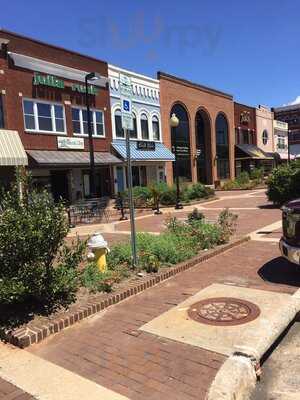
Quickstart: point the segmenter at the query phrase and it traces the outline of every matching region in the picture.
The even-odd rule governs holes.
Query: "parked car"
[[[282,256],[289,260],[291,262],[300,265],[300,199],[299,199],[288,202],[285,206],[282,207],[282,221],[283,235],[280,241],[279,245]]]

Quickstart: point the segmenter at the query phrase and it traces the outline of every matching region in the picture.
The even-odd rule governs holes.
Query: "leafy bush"
[[[91,293],[102,292],[100,291],[107,292],[111,292],[114,284],[120,282],[121,276],[118,271],[109,270],[105,272],[100,272],[95,262],[91,262],[84,268],[80,277],[82,286],[86,287]]]
[[[32,190],[24,194],[22,202],[20,199],[18,190],[15,186],[11,191],[5,193],[1,199],[2,212],[0,222],[0,304],[10,304],[31,301],[51,307],[68,304],[74,300],[78,285],[77,267],[83,258],[85,243],[78,240],[70,249],[63,243],[69,229],[64,207],[62,203],[54,204],[52,197],[46,191],[40,192]]]
[[[161,263],[160,262],[160,261],[156,255],[152,254],[149,252],[141,252],[140,255],[139,260],[139,264],[140,268],[144,269],[147,273],[158,272]]]
[[[237,224],[238,215],[236,214],[231,213],[227,207],[226,209],[222,211],[219,215],[218,219],[218,223],[221,229],[221,235],[220,239],[222,243],[224,243],[228,242],[231,236],[235,233]]]
[[[277,205],[281,205],[288,201],[295,199],[300,197],[300,165],[299,161],[296,161],[286,165],[282,165],[274,169],[268,178],[267,183],[268,188],[267,193],[268,199]]]
[[[230,190],[238,188],[238,185],[236,181],[234,180],[229,180],[225,181],[222,185],[222,189],[225,190]]]
[[[240,186],[244,185],[249,183],[250,177],[249,178],[249,173],[245,171],[242,171],[238,177],[236,179],[237,184]]]
[[[171,186],[165,185],[164,189],[161,194],[160,201],[162,205],[174,205],[176,202],[176,189],[175,185]]]
[[[258,183],[262,183],[264,179],[264,172],[263,168],[255,168],[251,171],[250,176],[251,180],[254,180]]]
[[[203,184],[199,183],[196,183],[192,185],[186,188],[186,189],[184,192],[183,196],[185,200],[191,200],[200,199],[206,197],[207,197],[207,193],[206,188]]]

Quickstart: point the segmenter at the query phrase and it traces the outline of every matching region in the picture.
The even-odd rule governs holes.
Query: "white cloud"
[[[295,98],[296,99],[286,104],[284,104],[284,106],[289,105],[293,105],[300,104],[300,96],[298,96]]]

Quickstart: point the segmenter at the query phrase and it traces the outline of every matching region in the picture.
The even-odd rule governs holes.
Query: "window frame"
[[[156,113],[151,115],[151,136],[153,141],[157,142],[161,142],[161,124],[159,116]],[[158,124],[158,138],[154,138],[153,122],[154,118]]]
[[[58,136],[61,135],[67,135],[65,107],[63,103],[47,101],[46,100],[34,99],[24,97],[22,100],[23,117],[24,127],[25,132],[33,133],[38,134],[45,134]],[[38,109],[37,105],[38,103],[50,105],[50,109],[52,126],[56,128],[56,119],[54,110],[54,106],[58,106],[62,107],[64,128],[64,131],[60,131],[54,130],[50,131],[46,130],[40,130],[39,127],[39,120]],[[33,102],[33,114],[35,127],[37,127],[38,129],[26,128],[25,112],[24,101]]]
[[[87,108],[85,107],[75,106],[71,105],[72,126],[72,130],[73,136],[80,137],[89,137],[88,133],[84,133],[84,127],[83,122],[84,124],[83,115],[83,111],[87,112]],[[105,128],[105,118],[104,111],[100,109],[90,108],[90,112],[92,113],[92,119],[91,123],[94,130],[92,137],[98,139],[102,139],[106,137]],[[72,110],[74,109],[79,110],[79,120],[81,133],[78,133],[74,132],[73,125],[73,121]],[[101,135],[97,134],[96,112],[98,112],[102,113],[102,115],[103,135]]]
[[[268,143],[269,139],[269,134],[267,130],[268,129],[264,129],[262,133],[262,143],[265,147]],[[266,135],[266,141],[264,141],[265,137],[265,133]]]

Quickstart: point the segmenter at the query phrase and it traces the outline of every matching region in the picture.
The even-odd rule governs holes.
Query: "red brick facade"
[[[228,129],[229,161],[230,178],[234,178],[234,109],[232,96],[222,92],[201,86],[185,80],[162,73],[157,73],[160,80],[160,96],[161,108],[162,128],[164,143],[171,148],[170,113],[173,105],[178,103],[182,105],[187,112],[189,121],[190,142],[191,154],[190,160],[191,164],[192,179],[193,183],[198,181],[197,173],[196,158],[196,135],[195,120],[197,111],[201,110],[208,118],[210,127],[208,156],[209,162],[209,168],[207,169],[208,179],[208,183],[214,183],[219,180],[217,170],[216,147],[216,117],[221,114],[227,119]],[[167,173],[167,178],[169,182],[173,182],[172,164],[168,162]]]
[[[57,150],[57,134],[47,134],[29,133],[25,131],[23,116],[23,108],[22,104],[23,98],[35,99],[54,101],[63,105],[65,110],[67,136],[73,136],[71,109],[71,105],[84,106],[85,104],[84,94],[71,91],[69,87],[62,89],[54,88],[46,86],[34,86],[33,81],[34,71],[28,70],[13,66],[13,60],[6,56],[5,51],[1,51],[0,56],[0,90],[5,91],[3,96],[5,124],[5,128],[18,131],[26,151],[32,149],[47,150]],[[108,70],[107,63],[60,48],[4,31],[0,31],[0,38],[8,40],[7,51],[32,57],[60,65],[69,67],[88,72],[96,72],[105,77],[108,77]],[[99,93],[95,96],[90,96],[91,106],[104,112],[105,134],[105,138],[98,138],[94,139],[94,147],[95,151],[110,151],[111,135],[111,122],[109,88],[99,88]],[[79,83],[62,78],[66,85],[74,83]],[[85,137],[85,151],[88,151],[88,141]]]
[[[247,106],[243,104],[238,103],[234,102],[234,118],[236,137],[236,144],[241,144],[239,138],[242,134],[242,131],[249,132],[249,136],[252,137],[252,143],[248,143],[257,145],[256,128],[256,111],[254,107]]]

